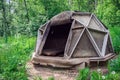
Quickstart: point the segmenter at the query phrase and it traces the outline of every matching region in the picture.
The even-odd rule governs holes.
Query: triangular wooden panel
[[[73,28],[77,28],[84,27],[82,26],[84,25],[80,24],[81,23],[75,20],[74,26],[71,28],[75,29]]]
[[[74,51],[72,55],[72,57],[97,57],[98,55],[93,46],[86,32],[87,31],[85,31],[82,36]]]
[[[112,46],[110,39],[110,37],[108,37],[108,42],[107,43],[105,55],[110,54],[108,53],[113,53],[114,52]]]
[[[76,14],[78,15],[73,15],[73,19],[80,21],[82,24],[86,26],[89,22],[90,18],[90,15],[86,15]]]
[[[91,28],[97,30],[104,31],[104,30],[101,24],[93,17],[92,17],[89,23],[88,28]]]
[[[93,30],[91,30],[89,29],[90,32],[96,43],[100,51],[102,51],[102,48],[104,39],[105,33]]]
[[[70,44],[69,49],[67,54],[69,57],[73,49],[74,46],[75,48],[75,45],[78,40],[80,35],[82,35],[82,33],[81,33],[83,30],[83,28],[79,29],[72,30],[72,34],[71,43],[68,44]]]

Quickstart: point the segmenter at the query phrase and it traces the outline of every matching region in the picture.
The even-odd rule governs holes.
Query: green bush
[[[105,80],[120,80],[120,74],[115,72],[116,71],[112,71],[112,72],[105,76]]]
[[[111,72],[112,71],[120,72],[120,56],[119,54],[118,58],[114,59],[115,60],[110,60],[108,64],[108,68]]]
[[[89,78],[89,74],[90,72],[88,68],[84,68],[86,69],[79,70],[78,77],[77,75],[76,80],[87,80]]]
[[[118,27],[110,27],[110,33],[112,37],[112,39],[114,50],[116,54],[120,54],[120,28]]]
[[[115,71],[109,72],[108,74],[104,75],[102,73],[100,69],[99,69],[96,71],[91,71],[91,73],[89,69],[82,69],[81,71],[80,69],[77,77],[76,80],[120,80],[120,73],[116,73]]]
[[[102,76],[101,72],[93,71],[91,74],[90,80],[102,80]]]
[[[113,71],[105,75],[102,74],[102,72],[94,71],[92,72],[91,73],[90,80],[120,80],[120,74],[115,72],[116,71]]]
[[[32,38],[28,38],[24,36],[21,36],[16,38],[14,37],[9,37],[8,39],[8,43],[1,42],[5,40],[0,40],[0,45],[1,43],[0,48],[0,79],[5,80],[27,80],[27,76],[25,67],[26,63],[26,62],[29,58],[29,56],[32,51],[34,47],[35,42],[35,38],[31,37]],[[2,37],[1,39],[3,39]]]

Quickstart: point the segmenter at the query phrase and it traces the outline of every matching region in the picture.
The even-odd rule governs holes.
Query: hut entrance
[[[71,25],[73,23],[67,23],[65,24],[53,26],[51,26],[50,30],[48,35],[44,46],[42,52],[43,55],[48,56],[58,56],[63,57],[64,55],[65,46],[67,41],[68,36],[70,31]]]

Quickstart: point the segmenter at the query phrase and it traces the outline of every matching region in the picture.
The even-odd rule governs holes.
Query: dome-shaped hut
[[[91,65],[92,62],[96,63],[105,62],[110,59],[114,56],[111,40],[109,33],[109,31],[106,27],[94,14],[83,12],[79,12],[65,11],[67,12],[63,12],[55,16],[54,17],[39,28],[35,52],[33,53],[32,60],[33,63],[43,65],[49,65],[55,67],[59,67],[66,68],[71,67],[85,63]]]

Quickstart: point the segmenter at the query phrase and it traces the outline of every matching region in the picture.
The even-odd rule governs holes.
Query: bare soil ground
[[[75,80],[76,77],[78,73],[78,70],[72,69],[68,70],[70,69],[59,69],[55,68],[57,69],[51,67],[47,67],[38,65],[33,65],[30,61],[28,62],[27,62],[26,66],[28,77],[29,80],[36,80],[37,77],[41,77],[43,80],[46,80],[50,77],[54,77],[55,79],[56,80]],[[90,69],[91,71],[99,69],[101,70],[101,72],[105,74],[109,72],[108,71],[106,67],[95,67]]]

